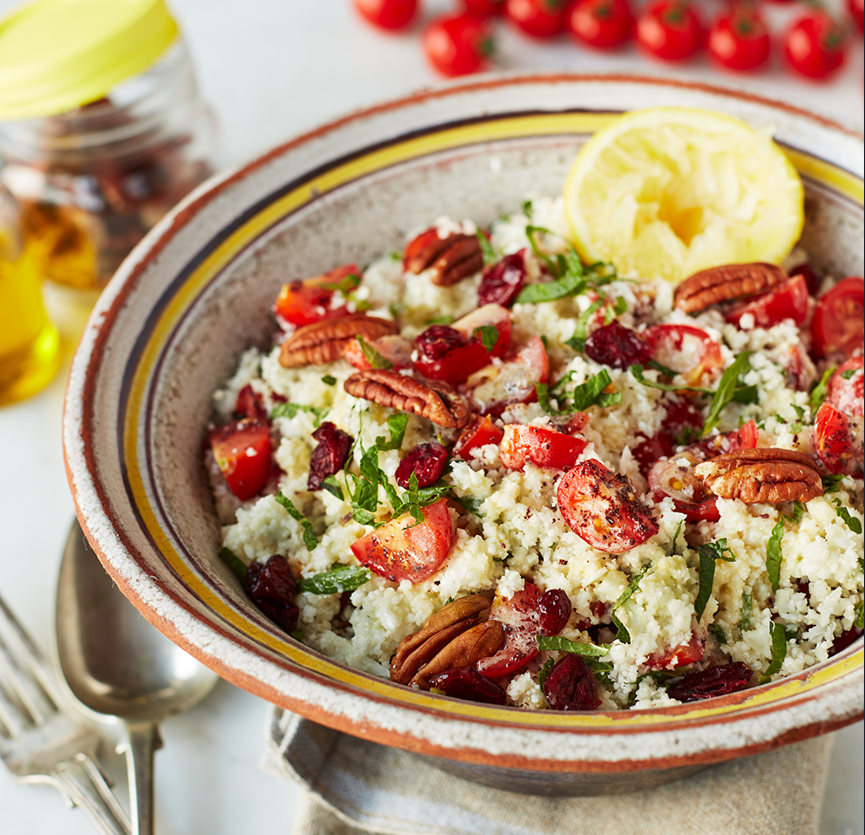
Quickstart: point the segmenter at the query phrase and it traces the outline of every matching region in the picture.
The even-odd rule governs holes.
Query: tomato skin
[[[405,579],[415,584],[427,579],[439,570],[449,554],[454,538],[454,530],[446,499],[442,498],[421,509],[425,521],[418,523],[408,511],[362,537],[350,546],[353,553],[360,563],[394,583]]]
[[[796,73],[813,80],[825,80],[837,73],[846,60],[846,38],[843,30],[827,12],[816,9],[804,13],[793,21],[783,35],[784,53],[787,63]]]
[[[865,0],[847,0],[847,8],[850,16],[861,34],[865,30]]]
[[[651,327],[640,335],[648,343],[651,358],[679,372],[690,385],[696,384],[704,374],[709,374],[722,366],[723,362],[720,345],[701,329],[688,325],[665,324]],[[689,345],[697,360],[690,368],[680,369],[672,366],[667,354],[685,350]]]
[[[266,485],[272,472],[272,444],[269,424],[265,421],[246,418],[211,429],[208,437],[214,458],[226,481],[227,486],[238,499],[245,501],[259,494]]]
[[[818,457],[828,471],[835,474],[844,474],[861,477],[863,472],[863,420],[861,416],[852,415],[848,417],[829,403],[824,401],[819,408],[815,416],[814,427],[814,444]]]
[[[507,424],[504,428],[504,436],[500,446],[500,454],[502,463],[506,468],[516,470],[522,469],[528,461],[539,467],[561,470],[571,468],[588,443],[584,439],[541,427],[518,424]]]
[[[637,20],[636,29],[637,41],[646,52],[665,61],[683,61],[693,56],[702,44],[703,34],[701,21],[691,5],[683,0],[653,0],[641,12]]]
[[[496,342],[488,353],[492,357],[502,358],[506,356],[511,343],[512,325],[508,309],[495,303],[490,303],[477,308],[471,312],[452,323],[451,327],[461,333],[467,341],[481,342],[481,335],[478,330],[485,326],[491,326],[496,328],[497,334]]]
[[[239,390],[236,400],[234,412],[237,418],[248,418],[263,421],[268,420],[268,415],[260,395],[254,391],[251,385],[247,384]]]
[[[750,313],[754,318],[755,327],[769,328],[787,319],[792,319],[797,326],[802,325],[808,316],[809,295],[807,282],[803,274],[798,274],[771,290],[738,304],[724,316],[727,321],[738,326],[743,316]]]
[[[490,609],[489,619],[501,622],[505,627],[506,635],[505,644],[495,655],[479,660],[476,666],[481,674],[494,678],[511,675],[525,668],[531,660],[539,654],[536,636],[542,632],[541,616],[538,604],[540,596],[538,588],[527,579],[523,589],[514,593],[510,598],[506,599],[496,596]]]
[[[658,526],[650,512],[636,497],[635,491],[626,477],[611,471],[598,461],[591,459],[577,464],[560,479],[557,489],[558,507],[567,525],[581,538],[594,548],[610,553],[623,553],[648,540],[658,532]]]
[[[290,325],[300,327],[326,319],[335,318],[348,314],[348,308],[344,305],[333,307],[332,302],[336,292],[334,288],[349,275],[362,275],[356,264],[351,263],[314,277],[290,282],[283,285],[274,305],[274,312],[277,318]]]
[[[431,22],[423,32],[422,43],[425,54],[429,62],[435,70],[447,77],[454,77],[478,72],[486,67],[488,57],[493,51],[493,43],[488,23],[484,18],[468,14],[439,17]]]
[[[712,25],[709,33],[708,48],[711,55],[720,65],[733,70],[745,72],[757,69],[765,64],[770,54],[771,40],[765,20],[753,7],[745,4],[737,4],[729,12],[721,14]]]
[[[667,650],[654,653],[647,657],[644,663],[650,669],[658,670],[667,669],[674,669],[694,663],[703,657],[705,650],[704,641],[696,634],[692,634],[691,639],[687,642]]]
[[[486,17],[504,14],[505,8],[505,0],[461,0],[461,4],[465,12],[477,16]]]
[[[567,17],[567,6],[564,0],[506,0],[505,11],[507,18],[522,32],[532,37],[540,39],[552,38],[564,31]]]
[[[418,0],[353,0],[354,7],[363,19],[372,25],[382,30],[391,32],[405,29],[414,21],[418,10]]]
[[[851,358],[844,362],[835,372],[830,380],[827,390],[826,401],[843,414],[862,417],[865,406],[862,399],[865,394],[865,371],[863,371],[863,356],[859,355]]]
[[[499,445],[504,435],[502,428],[494,424],[490,416],[476,417],[466,430],[460,435],[455,444],[453,450],[454,455],[464,460],[470,460],[472,450],[491,444]]]
[[[811,322],[812,355],[818,359],[835,354],[850,356],[857,348],[861,350],[863,343],[863,312],[865,312],[865,281],[860,277],[846,277],[828,291],[818,300]]]
[[[618,48],[630,39],[634,26],[634,19],[628,0],[580,0],[572,6],[568,16],[568,28],[572,36],[580,42],[596,48],[604,50]]]

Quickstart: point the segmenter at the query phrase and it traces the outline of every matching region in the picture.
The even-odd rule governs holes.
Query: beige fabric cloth
[[[292,779],[306,787],[291,835],[360,835],[367,832],[394,835],[546,835],[564,833],[626,832],[654,835],[809,835],[817,833],[832,740],[825,736],[758,755],[713,766],[687,778],[651,790],[622,795],[558,799],[511,793],[478,785],[449,775],[412,754],[332,731],[275,709],[271,716],[270,737],[262,767]]]

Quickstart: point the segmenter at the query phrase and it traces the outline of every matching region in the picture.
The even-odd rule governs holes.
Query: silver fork
[[[95,761],[99,738],[97,732],[64,708],[64,700],[52,672],[33,642],[0,596],[0,758],[17,778],[26,783],[44,783],[54,786],[73,805],[80,807],[102,831],[114,835],[128,835],[131,831],[129,818],[110,788]]]

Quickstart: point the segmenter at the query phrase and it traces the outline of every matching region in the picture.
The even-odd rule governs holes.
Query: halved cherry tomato
[[[623,45],[630,37],[633,29],[634,21],[628,0],[579,0],[571,8],[568,15],[568,29],[575,39],[599,49],[611,49]]]
[[[490,416],[476,416],[468,428],[464,430],[455,443],[453,450],[454,455],[465,460],[470,460],[472,450],[491,444],[499,445],[504,435],[502,428],[494,424]]]
[[[658,532],[658,526],[648,509],[637,498],[633,487],[625,476],[613,472],[596,460],[590,459],[577,464],[562,476],[557,489],[557,502],[565,522],[581,538],[594,548],[611,553],[623,553],[648,540]]]
[[[350,547],[357,560],[376,573],[394,582],[408,580],[412,583],[421,582],[436,573],[445,561],[453,544],[454,530],[446,499],[442,498],[421,509],[425,521],[419,523],[407,512],[395,518],[356,541]]]
[[[269,480],[272,470],[272,444],[268,422],[251,419],[243,419],[210,429],[209,440],[214,458],[226,481],[227,485],[234,495],[243,501],[247,500],[260,493]]]
[[[865,283],[861,277],[846,277],[839,282],[818,300],[811,323],[812,352],[815,357],[822,358],[836,353],[849,356],[858,348],[862,348],[865,329],[863,322],[863,311],[865,311]]]
[[[535,335],[513,358],[501,364],[491,364],[473,374],[466,382],[467,389],[475,406],[483,413],[499,414],[507,405],[532,402],[537,398],[536,384],[548,382],[549,376],[549,359],[542,340]]]
[[[237,396],[234,411],[237,418],[248,418],[263,421],[267,421],[268,415],[261,397],[257,392],[255,392],[251,385],[247,384],[240,389]]]
[[[755,327],[768,328],[790,318],[797,326],[803,324],[808,314],[809,291],[805,277],[801,274],[797,274],[772,290],[746,300],[732,308],[725,316],[725,320],[738,326],[744,314],[751,314],[754,318]]]
[[[722,66],[738,71],[748,71],[756,69],[765,64],[769,56],[771,43],[768,27],[764,18],[751,4],[737,2],[729,11],[722,13],[713,23],[709,31],[708,46],[711,56]]]
[[[299,327],[323,320],[345,315],[349,312],[346,305],[333,305],[337,286],[350,275],[360,276],[361,273],[356,264],[350,263],[315,277],[290,282],[283,285],[275,303],[274,312],[278,318],[291,325]]]
[[[702,24],[691,3],[680,0],[654,0],[642,9],[637,20],[637,41],[644,50],[665,61],[680,61],[691,57],[696,53],[703,39]]]
[[[406,339],[398,334],[388,334],[373,341],[370,346],[395,369],[410,368],[411,362],[412,344]],[[351,365],[359,370],[370,370],[374,366],[367,357],[357,338],[353,338],[346,345],[344,349],[344,357]]]
[[[416,16],[418,8],[418,0],[352,0],[356,10],[367,22],[385,31],[398,31],[404,29],[410,25]]]
[[[861,477],[863,470],[863,417],[855,415],[845,415],[829,403],[824,401],[819,408],[815,416],[814,427],[814,443],[817,454],[826,469],[831,473],[851,475]]]
[[[830,380],[827,390],[826,401],[843,414],[863,417],[863,396],[865,396],[865,371],[863,371],[863,355],[850,358],[844,362],[836,371]]]
[[[667,650],[651,654],[644,663],[648,668],[657,670],[668,669],[674,669],[694,663],[703,657],[705,650],[704,642],[697,634],[693,634],[689,641]]]
[[[701,329],[688,325],[667,324],[650,327],[641,335],[648,344],[652,359],[682,375],[689,385],[696,384],[703,375],[709,374],[722,366],[723,362],[720,345]]]
[[[565,0],[506,0],[506,16],[519,30],[533,37],[543,39],[552,37],[564,31],[566,19],[567,7]]]
[[[490,609],[489,618],[501,622],[505,627],[506,636],[504,646],[495,655],[479,660],[476,665],[479,672],[493,678],[510,675],[524,668],[539,652],[537,637],[542,631],[540,611],[538,605],[540,594],[538,589],[532,582],[526,581],[524,588],[506,599],[496,596]]]
[[[460,332],[469,341],[482,342],[482,328],[491,327],[496,329],[496,342],[488,353],[493,357],[505,357],[510,346],[512,329],[510,313],[506,307],[493,303],[489,303],[477,308],[453,323],[451,327]]]
[[[573,466],[576,460],[588,444],[584,439],[541,427],[518,424],[507,424],[504,428],[504,436],[500,446],[500,455],[502,463],[506,468],[515,470],[522,469],[528,461],[539,467],[562,470]]]

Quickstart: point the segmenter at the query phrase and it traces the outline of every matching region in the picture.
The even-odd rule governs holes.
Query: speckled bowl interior
[[[802,174],[808,196],[805,243],[816,265],[840,273],[863,274],[863,139],[815,117],[755,98],[698,85],[632,78],[560,76],[495,76],[425,92],[352,115],[305,135],[203,186],[157,227],[123,264],[94,311],[71,370],[64,422],[64,444],[70,483],[83,529],[117,584],[150,621],[222,676],[276,704],[332,727],[431,756],[472,778],[504,787],[572,793],[610,791],[653,785],[703,765],[828,731],[863,716],[863,653],[861,640],[828,662],[782,681],[705,702],[647,711],[571,714],[490,707],[414,691],[338,665],[288,637],[259,613],[216,557],[220,536],[200,455],[213,391],[232,371],[243,348],[271,339],[271,303],[283,281],[400,247],[408,232],[443,214],[487,222],[532,194],[558,194],[577,148],[616,112],[648,105],[685,105],[721,110],[773,131]]]

